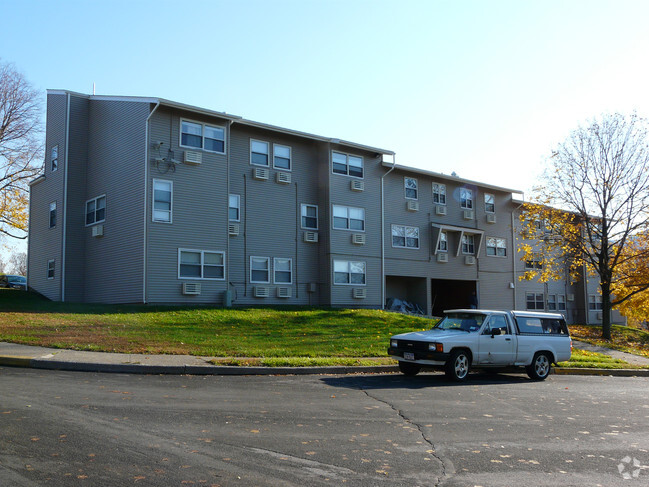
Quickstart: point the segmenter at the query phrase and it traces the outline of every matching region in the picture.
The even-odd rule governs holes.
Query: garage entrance
[[[475,292],[477,297],[477,281],[471,281],[450,280],[436,279],[431,279],[432,312],[433,316],[441,316],[444,310],[462,308],[471,308],[471,295]]]

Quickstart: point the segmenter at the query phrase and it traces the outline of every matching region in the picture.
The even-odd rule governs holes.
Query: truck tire
[[[467,379],[470,367],[470,356],[465,350],[458,350],[453,352],[450,358],[446,364],[445,371],[447,378],[456,382],[461,382]]]
[[[398,364],[400,372],[407,376],[414,376],[419,373],[421,369],[420,365],[407,362],[403,361],[399,361]]]
[[[527,375],[533,380],[543,381],[549,376],[552,360],[552,359],[548,352],[537,352],[534,356],[532,363],[526,367]]]

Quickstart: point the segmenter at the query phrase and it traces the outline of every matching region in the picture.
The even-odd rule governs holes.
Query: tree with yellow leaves
[[[649,155],[647,122],[635,115],[628,116],[614,114],[605,116],[575,130],[549,157],[541,186],[535,189],[532,202],[525,205],[522,214],[522,236],[525,242],[520,248],[523,260],[529,260],[536,254],[543,264],[540,269],[532,269],[525,278],[537,278],[543,281],[563,277],[566,267],[569,274],[576,279],[585,267],[588,273],[598,277],[602,296],[602,337],[609,340],[611,335],[611,308],[623,303],[641,291],[635,288],[623,288],[619,283],[630,278],[623,278],[621,272],[624,265],[647,254],[630,244],[634,238],[649,229]],[[531,245],[528,240],[533,237],[535,244]]]
[[[28,219],[28,182],[38,174],[42,165],[42,141],[41,112],[38,93],[11,64],[0,63],[0,236],[4,235],[17,238],[26,238]]]
[[[638,324],[649,321],[649,233],[643,232],[630,239],[622,252],[622,257],[613,279],[612,290],[614,295],[627,297],[618,307],[621,313],[632,323]]]

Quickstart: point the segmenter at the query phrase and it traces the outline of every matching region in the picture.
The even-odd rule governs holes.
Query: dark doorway
[[[471,308],[471,295],[475,292],[477,297],[476,281],[444,280],[433,279],[431,282],[432,306],[432,312],[433,316],[441,316],[443,311],[448,309]]]

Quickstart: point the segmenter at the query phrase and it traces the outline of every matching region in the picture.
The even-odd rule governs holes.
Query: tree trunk
[[[610,283],[606,282],[601,282],[602,300],[602,338],[606,340],[611,340],[611,302]]]

